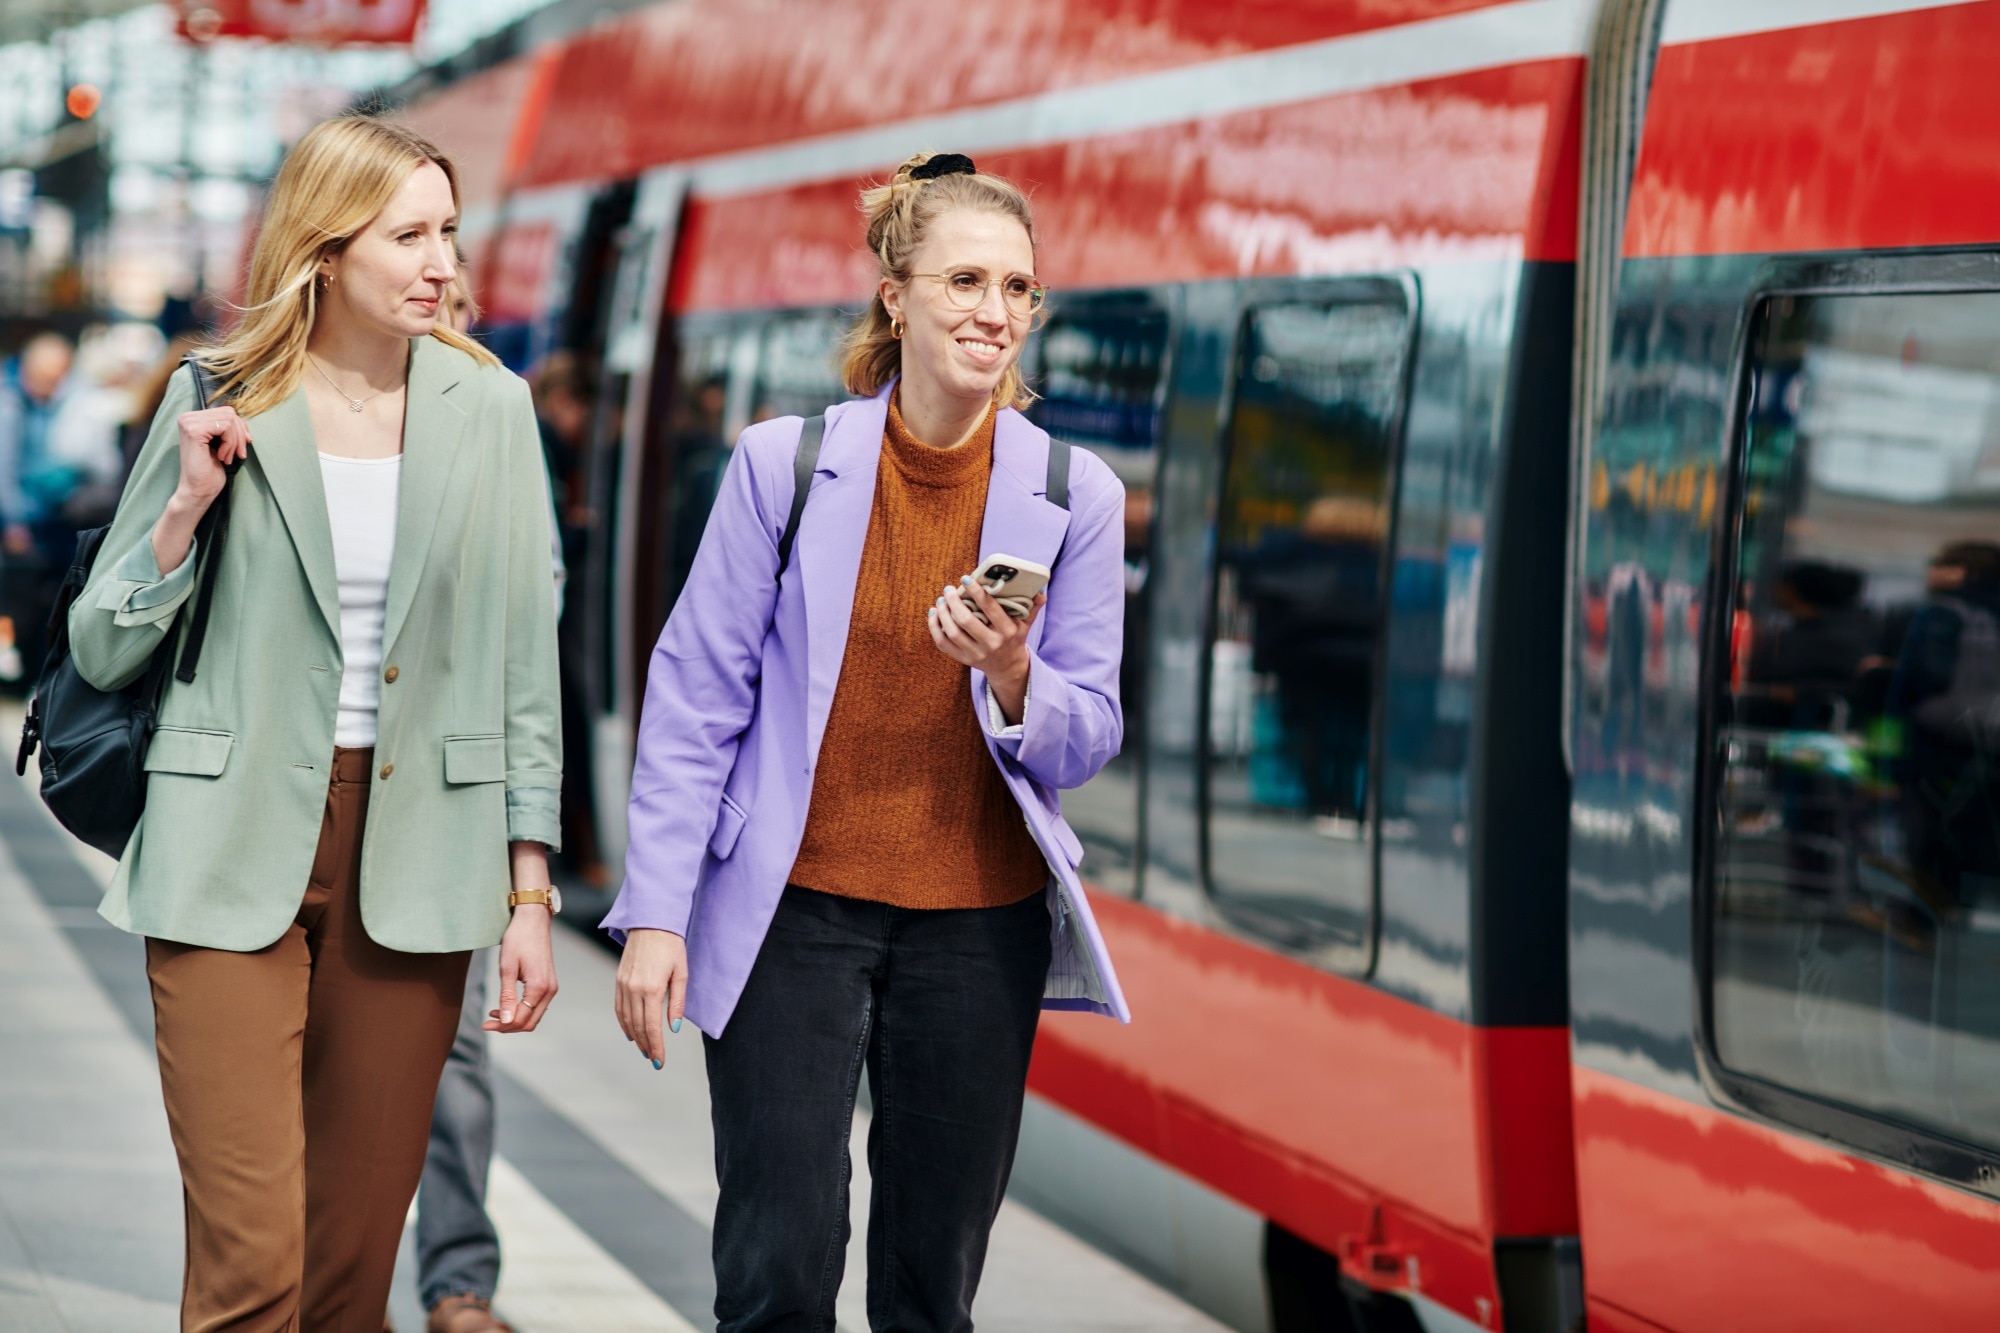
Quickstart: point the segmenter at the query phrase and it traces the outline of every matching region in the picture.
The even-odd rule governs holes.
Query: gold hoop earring
[[[893,339],[900,340],[904,334],[904,325],[899,321],[893,318],[891,319],[891,334]]]

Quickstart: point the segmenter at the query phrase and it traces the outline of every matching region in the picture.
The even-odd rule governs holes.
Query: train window
[[[1158,455],[1157,438],[1164,396],[1171,320],[1165,307],[1145,296],[1076,300],[1057,308],[1039,337],[1039,399],[1029,410],[1029,416],[1050,433],[1091,451],[1108,464],[1126,487],[1124,650],[1120,676],[1121,703],[1127,720],[1125,748],[1088,785],[1064,794],[1064,813],[1087,850],[1082,870],[1095,886],[1128,896],[1137,892],[1137,860],[1145,707],[1146,588]]]
[[[1400,299],[1277,304],[1252,309],[1241,333],[1225,452],[1206,700],[1205,855],[1209,890],[1221,908],[1250,929],[1331,960],[1368,940],[1374,888],[1374,787],[1380,652],[1395,457],[1409,340],[1409,309]]]
[[[1730,617],[1715,633],[1709,910],[1709,1026],[1723,1068],[1830,1104],[1990,1150],[2000,1147],[2000,506],[2000,293],[1783,297],[1762,302],[1753,324]]]
[[[668,606],[676,599],[692,564],[733,443],[727,438],[725,417],[730,395],[735,349],[741,339],[730,327],[684,324],[678,331],[677,381],[670,409],[671,469],[667,507]]]
[[[752,422],[788,415],[807,417],[825,412],[827,407],[850,397],[840,381],[838,361],[840,343],[849,321],[837,312],[826,311],[783,316],[769,322],[761,333],[750,418]]]

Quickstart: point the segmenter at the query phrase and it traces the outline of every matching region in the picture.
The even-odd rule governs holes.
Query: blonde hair
[[[415,169],[430,161],[445,173],[456,205],[459,187],[453,165],[441,151],[414,130],[373,114],[349,113],[324,121],[305,133],[287,155],[273,183],[250,262],[246,301],[241,322],[217,345],[199,355],[243,415],[253,415],[279,404],[295,390],[306,369],[306,345],[318,311],[317,268],[327,256],[338,253],[387,205]],[[431,336],[470,355],[483,365],[499,365],[497,357],[441,319]]]
[[[996,175],[964,172],[912,180],[911,172],[938,155],[922,151],[903,162],[888,183],[864,189],[859,198],[860,211],[867,217],[866,243],[879,262],[881,277],[899,284],[909,281],[911,256],[921,244],[930,225],[952,210],[971,209],[1014,218],[1026,230],[1031,247],[1037,245],[1032,210],[1026,195],[1010,181]],[[848,331],[842,343],[842,378],[849,393],[874,395],[901,372],[901,345],[879,290]],[[1023,409],[1035,399],[1020,375],[1018,357],[995,388],[994,403]]]

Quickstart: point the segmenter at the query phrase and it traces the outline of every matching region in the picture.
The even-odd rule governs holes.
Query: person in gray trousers
[[[428,1315],[425,1333],[513,1333],[491,1310],[501,1265],[498,1234],[485,1206],[496,1119],[492,1075],[485,1031],[488,984],[496,969],[494,948],[473,953],[457,1032],[438,1086],[426,1158],[417,1198],[416,1242],[419,1296]],[[566,570],[557,515],[551,507],[552,572],[558,617],[564,609]],[[448,290],[448,316],[454,328],[466,329],[469,304],[461,283]]]
[[[485,1205],[495,1126],[493,1081],[485,1031],[488,979],[496,968],[492,949],[473,953],[457,1034],[439,1084],[417,1204],[416,1247],[420,1298],[429,1314],[425,1333],[511,1333],[490,1309],[500,1269],[499,1238]]]

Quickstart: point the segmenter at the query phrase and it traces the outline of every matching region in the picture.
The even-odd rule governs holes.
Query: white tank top
[[[401,455],[378,459],[354,459],[323,454],[319,456],[335,557],[343,659],[335,737],[337,748],[372,747],[376,741],[388,581],[393,557],[398,506]]]

